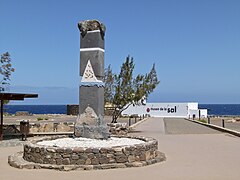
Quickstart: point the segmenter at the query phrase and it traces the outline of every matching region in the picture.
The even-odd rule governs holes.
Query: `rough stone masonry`
[[[109,136],[109,131],[107,126],[104,120],[104,85],[103,81],[104,73],[104,45],[105,25],[101,23],[97,20],[86,20],[78,23],[78,27],[80,31],[81,35],[80,40],[80,72],[79,105],[79,115],[75,127],[75,136],[96,139],[107,139]]]

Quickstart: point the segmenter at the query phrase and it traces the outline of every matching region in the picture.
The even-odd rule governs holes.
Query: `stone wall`
[[[47,122],[45,123],[30,123],[29,126],[29,133],[32,134],[39,132],[74,132],[74,124],[76,123],[66,122],[54,122],[56,123],[51,122]],[[20,127],[19,123],[18,125],[13,124],[15,125],[4,125],[3,127],[4,135],[19,135],[20,133]]]
[[[67,115],[78,115],[79,113],[79,105],[67,105]],[[113,108],[109,107],[104,107],[104,115],[107,116],[111,116],[113,113]]]
[[[67,105],[67,115],[78,115],[79,113],[79,105]]]
[[[23,157],[26,161],[31,162],[42,164],[65,165],[74,165],[82,167],[82,168],[91,166],[91,168],[96,169],[113,168],[120,167],[131,167],[142,166],[152,164],[161,161],[165,160],[164,154],[157,151],[158,147],[158,143],[156,139],[143,137],[121,136],[124,137],[140,139],[146,142],[141,144],[136,145],[119,147],[105,148],[84,148],[80,147],[70,148],[48,147],[36,144],[37,142],[45,140],[52,140],[60,137],[51,137],[43,138],[40,140],[36,140],[24,145],[24,152]]]
[[[109,126],[109,132],[114,135],[126,135],[131,130],[127,124],[128,123],[110,123],[106,124]]]
[[[27,111],[17,111],[15,114],[15,116],[29,116],[31,114]]]
[[[30,133],[41,132],[73,132],[74,130],[74,123],[64,122],[58,122],[60,123],[56,122],[56,123],[49,122],[45,123],[33,124],[31,122],[30,127]]]
[[[37,132],[74,132],[74,124],[76,123],[68,122],[46,122],[42,123],[30,123],[29,126],[30,129],[29,130],[30,134],[33,134]],[[130,132],[131,129],[129,128],[127,123],[109,123],[107,124],[109,127],[109,132],[114,135],[125,135]],[[14,134],[19,134],[20,132],[20,125],[4,125],[3,130],[4,130],[4,134],[9,134],[7,135]]]

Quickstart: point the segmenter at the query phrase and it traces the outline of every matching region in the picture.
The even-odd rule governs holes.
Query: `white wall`
[[[192,102],[190,103],[188,103],[188,109],[190,109],[195,110],[193,109],[197,110],[198,108],[198,103],[193,102],[195,103]]]
[[[199,114],[201,114],[201,118],[207,118],[208,114],[208,110],[206,109],[200,109],[201,113]]]
[[[200,109],[194,110],[196,109],[190,109],[189,112],[189,118],[193,118],[194,115],[196,117],[194,118],[199,118],[199,114],[200,116],[200,118],[207,118],[207,109]],[[199,113],[200,111],[200,115]]]
[[[130,115],[137,114],[139,115],[148,114],[153,117],[183,117],[185,118],[189,116],[189,107],[194,109],[198,109],[198,103],[146,103],[146,105],[136,106],[132,106],[132,104],[129,108],[122,112],[122,115]]]

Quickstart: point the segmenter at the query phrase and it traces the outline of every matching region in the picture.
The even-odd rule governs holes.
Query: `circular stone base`
[[[66,138],[66,136],[57,136],[53,137],[46,137],[31,141],[24,145],[24,152],[20,152],[10,156],[9,157],[8,161],[11,166],[19,168],[37,169],[42,168],[62,170],[80,170],[103,169],[117,168],[134,167],[139,167],[148,165],[167,160],[164,154],[158,151],[158,141],[152,138],[128,136],[115,136],[115,139],[121,138],[125,141],[138,141],[139,144],[117,145],[117,143],[114,143],[115,146],[107,147],[86,147],[82,146],[74,147],[59,147],[55,145],[55,140],[61,140],[61,138]],[[41,145],[41,142],[48,142],[46,141],[54,142],[54,145]]]
[[[121,168],[136,167],[140,167],[149,165],[164,161],[166,160],[165,154],[158,151],[157,152],[157,156],[153,159],[148,161],[144,161],[129,163],[114,163],[110,164],[92,165],[58,165],[48,164],[44,164],[29,162],[23,159],[23,152],[19,152],[8,157],[8,162],[10,166],[21,169],[50,169],[63,171],[80,170],[93,170],[108,169]]]

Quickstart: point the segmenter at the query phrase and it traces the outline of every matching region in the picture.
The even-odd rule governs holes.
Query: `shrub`
[[[198,120],[203,123],[207,123],[207,121],[203,119]]]
[[[49,120],[49,118],[47,117],[38,117],[37,119],[38,121],[45,120]]]
[[[38,117],[37,120],[39,121],[44,120],[42,117]]]

